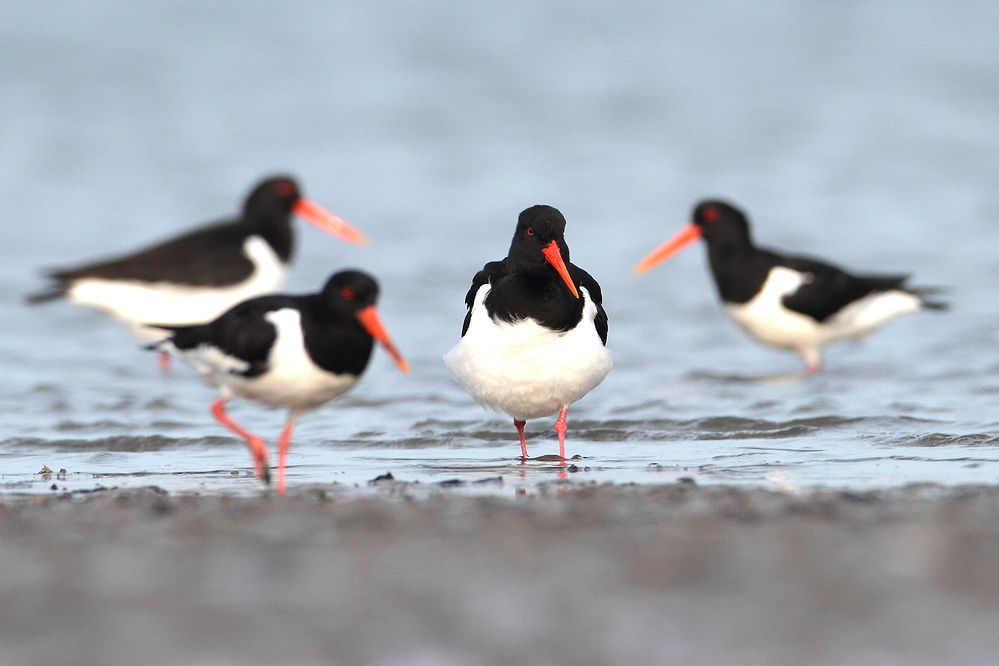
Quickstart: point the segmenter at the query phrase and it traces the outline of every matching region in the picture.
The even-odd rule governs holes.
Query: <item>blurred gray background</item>
[[[188,445],[230,442],[225,461],[244,454],[206,414],[211,394],[183,367],[166,379],[123,328],[94,313],[61,303],[29,310],[21,296],[43,284],[36,271],[125,251],[237,210],[247,190],[259,177],[279,170],[297,175],[308,195],[370,234],[371,246],[357,249],[298,224],[299,254],[288,289],[314,290],[337,268],[356,265],[377,274],[383,285],[382,316],[415,369],[405,381],[379,354],[363,384],[342,402],[304,420],[295,446],[321,466],[346,464],[327,447],[443,446],[442,459],[484,448],[489,459],[516,454],[508,419],[484,412],[451,382],[439,358],[458,338],[469,279],[485,262],[503,257],[519,210],[545,202],[565,212],[572,258],[603,284],[615,368],[606,382],[570,412],[570,434],[602,465],[703,462],[705,450],[682,447],[693,440],[715,441],[709,455],[731,455],[730,433],[779,433],[795,418],[832,418],[810,426],[801,463],[820,462],[806,483],[822,482],[846,441],[855,459],[891,460],[901,446],[923,446],[918,460],[961,459],[966,452],[927,450],[927,442],[990,443],[999,429],[992,415],[999,386],[996,309],[999,202],[999,5],[987,2],[509,2],[29,2],[10,0],[0,5],[0,368],[1,454],[25,480],[38,468],[31,451],[87,445],[75,469],[118,468],[132,457],[94,458],[91,451],[181,448],[171,465],[196,468]],[[916,284],[951,286],[952,313],[908,316],[865,343],[831,348],[824,377],[792,387],[744,386],[725,377],[794,370],[799,359],[753,344],[722,315],[699,246],[639,279],[629,272],[635,261],[685,223],[696,200],[723,195],[748,211],[760,243],[825,257],[857,271],[914,272]],[[272,437],[282,417],[249,405],[238,417]],[[886,479],[942,478],[940,465]],[[699,426],[689,420],[714,417],[763,420]],[[880,482],[852,470],[836,478],[848,483]],[[973,451],[982,464],[998,458],[991,444]],[[999,479],[999,466],[974,471],[976,481]],[[385,471],[380,461],[358,463],[361,476]],[[551,423],[538,421],[533,432],[550,441]],[[147,472],[160,463],[134,463]]]

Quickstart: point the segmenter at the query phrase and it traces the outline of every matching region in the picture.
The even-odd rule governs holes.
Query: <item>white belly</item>
[[[238,373],[247,369],[248,365],[245,361],[228,356],[213,347],[201,346],[180,353],[183,359],[192,366],[207,383],[222,388],[223,392],[257,400],[266,404],[285,405],[299,411],[315,408],[349,390],[359,377],[349,374],[338,375],[326,371],[314,364],[306,352],[300,324],[300,314],[296,309],[287,308],[268,313],[264,317],[277,327],[277,337],[268,357],[269,370],[258,377],[246,377]]]
[[[251,275],[241,283],[223,288],[192,287],[172,284],[85,278],[74,281],[67,292],[67,297],[76,302],[102,310],[131,326],[134,333],[142,339],[157,340],[168,335],[164,331],[143,326],[147,323],[181,325],[204,323],[213,320],[239,302],[276,291],[285,283],[287,270],[268,243],[258,236],[251,236],[245,241],[243,250],[255,267]]]
[[[444,362],[456,382],[481,404],[521,420],[550,415],[579,399],[603,381],[612,366],[611,355],[601,341],[593,324],[596,308],[585,289],[580,289],[581,297],[585,299],[582,320],[573,330],[563,333],[551,331],[530,319],[512,323],[491,320],[483,302],[491,287],[485,284],[476,294],[469,328],[458,344],[444,356]]]

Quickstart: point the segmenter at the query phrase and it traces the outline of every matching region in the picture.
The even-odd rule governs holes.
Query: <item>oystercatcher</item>
[[[944,310],[949,305],[928,297],[940,289],[906,287],[907,275],[852,275],[833,265],[810,258],[784,255],[756,247],[751,240],[748,220],[740,210],[723,201],[709,200],[698,204],[693,211],[693,221],[643,259],[634,269],[640,274],[672,256],[702,236],[706,242],[709,261],[720,297],[729,316],[749,334],[765,344],[796,351],[805,359],[807,374],[821,369],[820,349],[827,344],[842,339],[861,339],[895,318],[921,309]]]
[[[569,250],[564,239],[565,219],[556,208],[538,205],[522,212],[506,259],[489,263],[475,275],[465,299],[468,310],[463,324],[461,340],[444,357],[445,364],[457,383],[483,405],[512,416],[520,438],[522,457],[526,459],[525,420],[559,413],[555,426],[559,441],[560,459],[565,460],[566,408],[598,385],[607,376],[612,364],[606,345],[608,322],[599,285],[588,273],[569,262]]]
[[[26,297],[29,303],[41,303],[62,297],[106,312],[127,324],[140,339],[153,340],[162,337],[162,332],[145,324],[153,323],[184,325],[210,321],[243,300],[276,291],[284,284],[295,244],[289,216],[294,213],[329,233],[354,243],[364,243],[363,234],[301,194],[297,182],[286,176],[266,178],[255,187],[246,198],[241,216],[211,224],[129,255],[76,268],[51,271],[48,275],[55,282],[48,290]]]
[[[236,424],[225,411],[225,402],[234,395],[289,408],[289,416],[278,443],[278,494],[285,492],[285,461],[294,424],[301,413],[318,407],[344,393],[354,385],[368,364],[375,339],[382,344],[404,373],[409,371],[409,365],[396,348],[380,320],[375,307],[379,287],[372,277],[360,271],[350,270],[333,274],[320,293],[296,296],[286,295],[261,296],[240,303],[209,323],[191,326],[155,325],[170,335],[148,348],[178,353],[199,375],[203,381],[220,389],[220,396],[210,408],[219,422],[246,440],[254,459],[258,477],[269,483],[270,477],[267,449],[262,440]]]

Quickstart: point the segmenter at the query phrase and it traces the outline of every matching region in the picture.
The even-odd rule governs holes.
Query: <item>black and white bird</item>
[[[476,274],[465,299],[468,309],[463,326],[461,340],[444,357],[445,364],[457,383],[482,405],[512,416],[520,438],[522,458],[528,457],[523,429],[526,420],[559,413],[555,426],[559,441],[560,459],[565,460],[566,409],[603,381],[613,364],[606,346],[608,322],[599,285],[588,273],[569,262],[569,250],[564,239],[565,219],[556,208],[538,205],[522,212],[506,259],[489,263]]]
[[[219,422],[246,440],[254,459],[258,477],[270,483],[268,451],[262,440],[236,424],[225,411],[225,403],[232,395],[249,398],[271,405],[283,405],[289,408],[288,420],[278,442],[278,493],[285,492],[285,461],[294,425],[300,413],[314,409],[344,393],[354,385],[368,364],[375,339],[382,344],[404,373],[409,371],[409,365],[396,348],[379,318],[375,306],[379,288],[372,277],[360,271],[349,270],[333,274],[320,293],[304,295],[267,295],[244,301],[209,323],[192,326],[157,325],[170,336],[152,345],[150,349],[176,353],[196,371],[203,381],[220,389],[220,396],[212,405],[212,412]]]
[[[278,290],[284,285],[294,249],[294,236],[290,218],[293,213],[331,234],[354,243],[363,243],[366,237],[362,233],[309,199],[303,197],[296,182],[288,176],[266,178],[252,189],[238,218],[222,220],[131,254],[74,268],[51,271],[48,275],[54,282],[48,290],[27,297],[29,303],[39,303],[63,298],[104,311],[128,325],[140,339],[155,340],[162,337],[162,331],[145,325],[149,323],[184,325],[210,321],[241,301]]]
[[[706,240],[709,263],[721,299],[728,315],[751,336],[766,344],[799,352],[807,364],[806,372],[811,373],[821,369],[821,348],[830,343],[844,339],[861,339],[897,317],[923,309],[942,310],[948,305],[929,297],[940,290],[906,287],[907,275],[853,275],[833,265],[811,258],[784,255],[756,247],[752,242],[747,218],[740,210],[723,201],[709,200],[698,204],[693,211],[693,221],[643,259],[634,270],[640,274],[672,256],[699,238]]]

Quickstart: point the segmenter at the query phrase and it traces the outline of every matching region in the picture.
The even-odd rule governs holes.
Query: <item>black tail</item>
[[[947,287],[909,287],[905,284],[910,276],[903,274],[894,275],[866,275],[862,278],[873,292],[877,292],[897,290],[902,290],[919,298],[922,308],[940,311],[947,310],[951,307],[949,303],[932,297],[949,292]]]
[[[66,295],[67,290],[65,285],[53,285],[49,290],[26,295],[25,302],[32,305],[44,303],[62,298]]]
[[[905,285],[909,277],[907,274],[894,274],[888,275],[880,274],[861,275],[857,278],[864,283],[871,292],[876,292],[889,291],[899,289],[909,291]]]
[[[189,327],[183,326],[160,324],[143,323],[141,326],[149,328],[158,329],[169,333],[170,334],[160,340],[143,346],[143,349],[151,351],[162,351],[162,345],[167,342],[171,342],[173,337],[178,331]]]
[[[950,303],[945,301],[933,298],[932,297],[948,292],[947,288],[941,287],[919,287],[917,288],[910,288],[906,290],[919,298],[923,308],[931,310],[944,311],[950,309]]]
[[[25,302],[32,305],[44,303],[65,297],[72,281],[67,275],[65,271],[57,270],[48,270],[41,273],[52,282],[44,291],[26,295]]]

